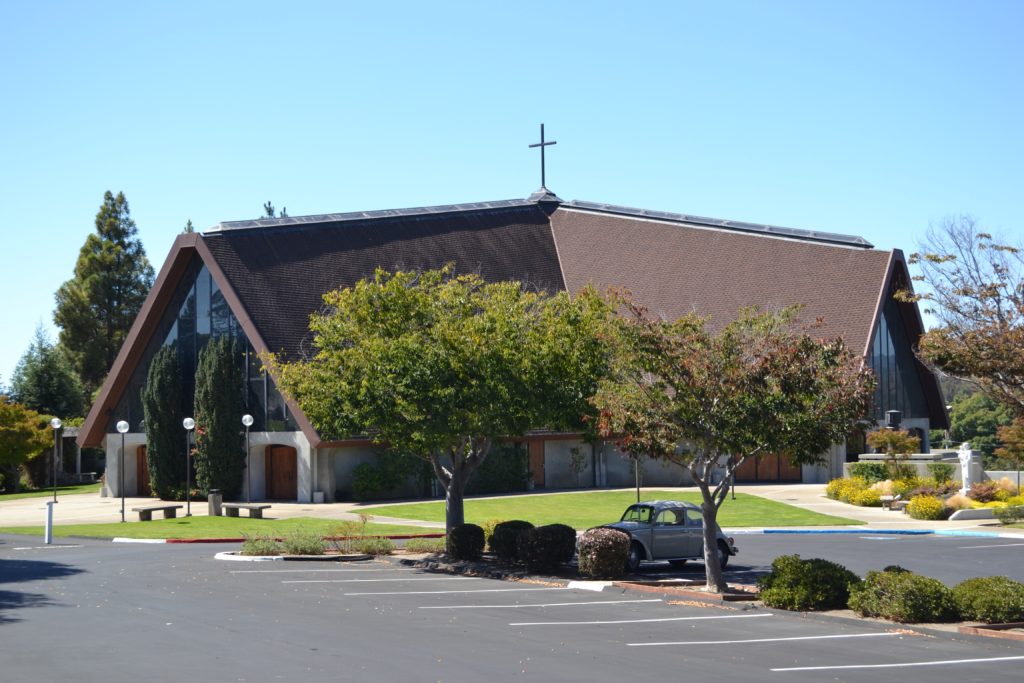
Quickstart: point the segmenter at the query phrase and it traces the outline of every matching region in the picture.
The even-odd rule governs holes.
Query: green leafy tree
[[[56,293],[55,322],[60,329],[60,345],[66,349],[87,396],[91,396],[104,380],[153,282],[153,270],[147,259],[134,222],[131,218],[127,201],[122,193],[115,195],[107,191],[95,221],[96,231],[88,236],[80,251],[74,270],[74,277],[63,284]]]
[[[218,488],[226,498],[237,498],[241,490],[245,461],[240,436],[241,418],[244,413],[243,378],[239,349],[233,340],[225,335],[210,340],[204,349],[200,352],[196,374],[195,407],[196,433],[196,484],[203,492]]]
[[[49,449],[52,444],[52,431],[46,427],[44,418],[35,411],[20,404],[10,401],[5,396],[0,396],[0,467],[3,471],[5,487],[16,492],[20,484],[19,468],[24,463]]]
[[[1012,463],[1017,472],[1017,481],[1018,493],[1022,493],[1020,489],[1020,471],[1024,461],[1024,418],[1017,418],[1012,424],[1000,426],[998,430],[998,437],[1003,445],[995,451],[995,456],[1001,460]]]
[[[563,292],[553,296],[525,290],[519,282],[486,283],[477,275],[453,275],[450,268],[420,272],[376,273],[374,278],[324,296],[325,312],[310,317],[316,353],[312,358],[288,363],[270,356],[265,360],[286,393],[293,397],[321,432],[336,436],[368,434],[374,441],[428,460],[446,493],[446,524],[448,531],[464,522],[463,496],[467,482],[486,457],[492,443],[503,436],[519,436],[533,428],[580,428],[580,417],[592,410],[587,402],[607,364],[607,348],[598,334],[612,312],[606,301],[588,289],[572,300]]]
[[[147,442],[147,457],[151,488],[158,497],[165,500],[176,498],[184,490],[185,474],[184,432],[182,426],[182,385],[176,345],[161,347],[154,356],[148,371],[146,384],[142,392],[142,401]]]
[[[65,420],[81,416],[84,406],[82,387],[66,355],[61,349],[51,344],[44,330],[39,326],[29,347],[17,365],[12,380],[11,393],[14,400],[40,413],[58,416]]]
[[[1001,426],[1010,425],[1013,416],[1005,404],[996,403],[989,395],[976,391],[970,394],[964,393],[958,394],[951,404],[950,417],[950,436],[956,442],[970,442],[972,449],[983,452],[985,461],[990,462],[999,443],[998,430]]]
[[[867,444],[878,451],[885,453],[887,457],[887,464],[891,479],[907,478],[913,474],[913,470],[906,467],[905,461],[912,454],[920,450],[920,438],[905,430],[897,430],[881,429],[869,433],[866,437]]]
[[[1024,311],[1024,255],[1020,248],[995,240],[992,235],[977,229],[976,223],[970,216],[946,220],[939,228],[929,231],[927,245],[909,260],[921,269],[917,280],[923,281],[926,289],[916,297],[905,291],[900,298],[925,300],[928,304],[925,310],[935,316],[939,324],[923,335],[918,349],[922,359],[943,372],[976,385],[995,402],[1005,405],[1015,415],[1024,415]]]
[[[818,341],[805,330],[794,329],[797,308],[770,314],[747,309],[718,332],[709,331],[706,320],[692,314],[673,323],[652,317],[642,308],[627,302],[627,314],[622,319],[613,374],[603,382],[593,401],[599,410],[600,434],[617,439],[618,446],[631,456],[664,459],[684,466],[701,492],[707,589],[719,592],[727,590],[719,560],[716,535],[718,511],[726,499],[734,471],[749,459],[779,453],[795,464],[818,463],[833,444],[840,443],[866,412],[874,386],[872,373],[837,340]]]

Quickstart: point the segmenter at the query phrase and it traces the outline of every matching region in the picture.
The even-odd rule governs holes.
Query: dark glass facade
[[[238,340],[243,357],[246,409],[254,418],[253,431],[298,431],[283,398],[263,369],[259,360],[209,271],[199,258],[194,258],[153,335],[142,360],[136,368],[128,386],[107,426],[108,433],[114,431],[114,424],[121,419],[127,420],[133,432],[144,432],[141,395],[152,359],[158,349],[164,346],[176,346],[182,374],[183,414],[192,415],[197,361],[200,353],[212,337],[230,336]]]
[[[913,354],[911,341],[908,337],[898,302],[890,297],[885,304],[872,345],[870,364],[875,373],[877,384],[875,392],[873,417],[878,420],[884,419],[887,410],[899,410],[904,418],[928,418],[929,414],[922,388],[922,384]]]

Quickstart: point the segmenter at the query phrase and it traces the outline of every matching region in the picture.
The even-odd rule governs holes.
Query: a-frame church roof
[[[176,241],[79,435],[82,446],[98,445],[113,411],[191,259],[197,256],[204,262],[256,351],[271,351],[295,357],[309,348],[308,316],[320,308],[324,291],[352,285],[381,267],[389,270],[437,268],[452,262],[458,272],[476,272],[489,280],[521,280],[538,289],[577,291],[586,284],[625,288],[654,313],[673,319],[692,311],[711,317],[713,326],[731,320],[743,306],[778,307],[800,303],[804,321],[823,320],[822,335],[842,337],[853,352],[867,357],[878,318],[895,282],[908,283],[906,263],[900,250],[880,251],[859,237],[637,209],[582,201],[563,201],[544,188],[525,199],[393,210],[263,219],[222,223],[201,234],[182,234]],[[933,375],[920,366],[932,425],[946,424],[941,395]],[[924,329],[916,306],[902,303],[908,339],[916,339]],[[315,447],[322,440],[296,405],[288,404],[300,427]]]

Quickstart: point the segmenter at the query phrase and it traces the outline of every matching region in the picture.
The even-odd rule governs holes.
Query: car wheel
[[[720,567],[724,570],[728,563],[730,556],[728,549],[724,542],[719,541],[717,545],[718,559],[719,559]]]
[[[687,559],[679,559],[677,560],[669,560],[670,565],[675,568],[684,568],[687,563]]]
[[[634,541],[630,546],[626,562],[626,568],[630,573],[638,570],[644,556],[644,552],[641,545]]]

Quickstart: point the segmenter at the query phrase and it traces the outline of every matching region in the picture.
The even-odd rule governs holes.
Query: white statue
[[[971,478],[971,471],[972,451],[969,442],[963,442],[958,451],[958,457],[961,467],[962,487],[959,492],[965,495],[970,488],[972,483]]]

